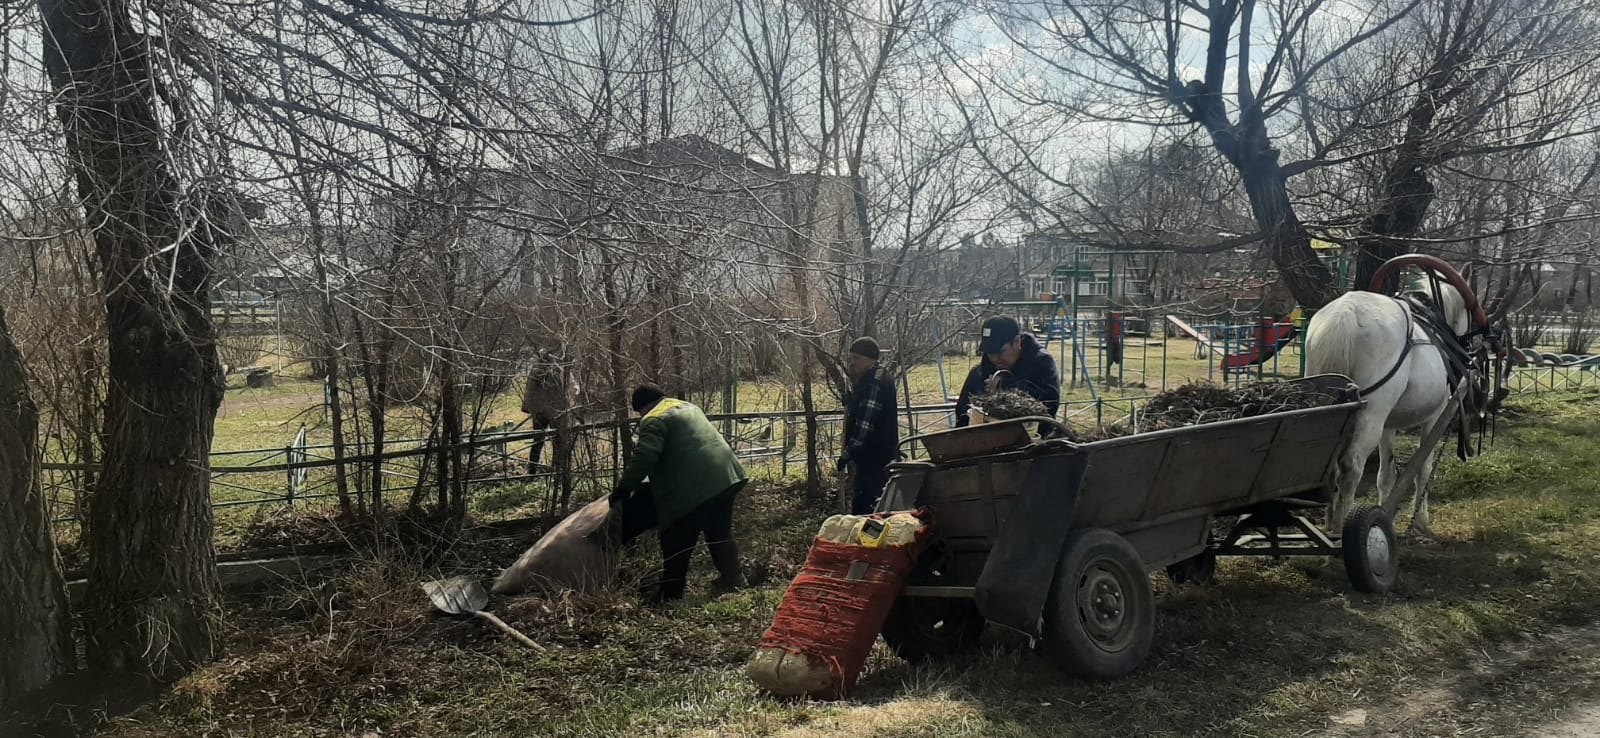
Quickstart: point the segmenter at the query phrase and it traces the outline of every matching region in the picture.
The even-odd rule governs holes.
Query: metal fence
[[[440,450],[423,439],[390,440],[379,455],[361,444],[346,444],[342,460],[336,460],[332,444],[311,444],[303,424],[283,447],[211,453],[212,504],[219,509],[299,504],[336,498],[337,470],[343,466],[352,487],[371,489],[370,473],[380,474],[385,497],[411,496],[433,480],[429,464]],[[554,445],[554,430],[526,430],[524,424],[485,428],[458,446],[464,451],[468,494],[515,484],[531,485],[526,495],[549,494],[559,477],[555,468],[530,464],[529,451],[538,443],[549,449]],[[805,431],[809,415],[803,411],[708,414],[752,472],[788,476],[797,466],[803,472],[807,457]],[[571,476],[571,500],[588,500],[611,489],[621,471],[621,433],[631,433],[636,423],[612,420],[574,426],[566,472]],[[58,525],[81,520],[77,493],[99,469],[92,465],[43,463],[44,487]],[[1518,367],[1513,371],[1509,387],[1518,394],[1600,387],[1600,367]],[[1063,402],[1059,417],[1071,427],[1092,428],[1121,421],[1133,415],[1148,395]],[[955,426],[953,403],[903,407],[899,415],[901,438]],[[817,455],[824,472],[830,471],[839,451],[843,416],[841,411],[816,411],[809,416],[817,427]],[[921,450],[911,443],[905,450],[915,458]]]
[[[1525,394],[1549,391],[1570,391],[1591,388],[1600,388],[1600,366],[1523,366],[1514,368],[1508,384],[1514,394]]]
[[[337,498],[338,469],[343,468],[350,487],[370,490],[372,473],[381,475],[384,497],[407,498],[435,480],[429,465],[441,450],[424,439],[389,440],[376,455],[366,444],[347,443],[339,459],[332,444],[310,444],[304,424],[284,447],[212,452],[210,459],[212,505],[218,509],[300,504]],[[485,428],[456,447],[464,451],[468,492],[520,483],[549,492],[560,476],[554,467],[529,463],[531,448],[542,443],[545,460],[554,455],[555,430],[525,430],[523,424]],[[738,457],[753,469],[783,476],[806,464],[805,411],[709,414],[708,418],[721,427]],[[622,469],[620,433],[632,433],[637,422],[611,421],[581,424],[572,429],[571,453],[565,458],[574,500],[585,500],[610,489]],[[47,463],[42,465],[46,493],[57,524],[70,524],[81,519],[77,493],[99,469],[96,465]],[[903,407],[899,417],[902,437],[954,426],[953,405]],[[818,457],[825,472],[837,456],[843,415],[840,411],[818,411],[810,414],[817,426]]]

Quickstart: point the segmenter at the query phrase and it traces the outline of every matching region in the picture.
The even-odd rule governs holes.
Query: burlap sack
[[[564,519],[540,538],[496,579],[491,590],[496,594],[517,594],[533,589],[552,591],[571,590],[582,592],[593,592],[605,588],[614,578],[618,569],[621,548],[616,530],[611,523],[611,509],[607,499],[602,497]]]

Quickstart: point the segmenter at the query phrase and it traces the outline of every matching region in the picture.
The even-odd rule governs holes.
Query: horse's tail
[[[1358,309],[1342,297],[1331,302],[1315,315],[1308,326],[1304,348],[1306,355],[1306,370],[1308,375],[1335,373],[1353,377],[1359,361],[1362,330],[1360,326]]]

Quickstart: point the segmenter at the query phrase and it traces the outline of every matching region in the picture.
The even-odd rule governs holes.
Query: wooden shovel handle
[[[489,611],[474,611],[474,615],[488,622],[520,642],[524,645],[542,652],[546,649],[518,630],[507,624]]]

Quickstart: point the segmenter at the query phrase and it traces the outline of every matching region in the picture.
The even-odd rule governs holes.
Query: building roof
[[[614,151],[611,155],[636,163],[661,167],[697,166],[714,168],[737,167],[766,172],[776,172],[773,167],[695,134],[688,134],[634,147]]]

